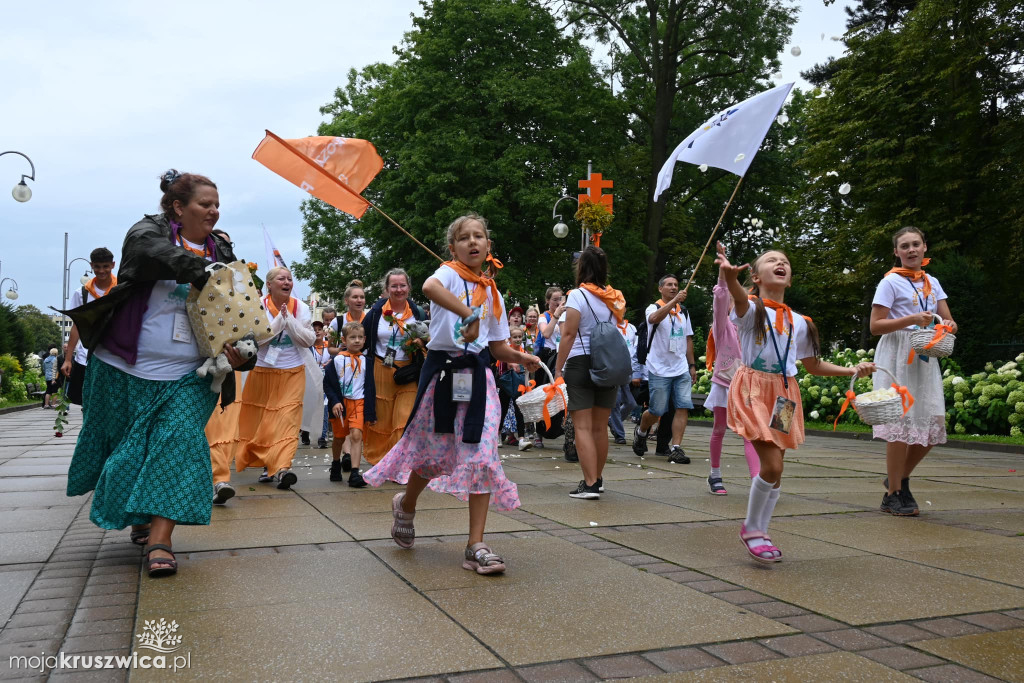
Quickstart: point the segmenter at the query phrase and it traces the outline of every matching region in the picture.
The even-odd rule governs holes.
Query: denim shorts
[[[682,375],[671,377],[663,377],[652,374],[649,375],[649,410],[652,415],[659,417],[667,412],[671,401],[671,406],[677,409],[693,409],[691,398],[692,387],[690,375],[685,371]]]

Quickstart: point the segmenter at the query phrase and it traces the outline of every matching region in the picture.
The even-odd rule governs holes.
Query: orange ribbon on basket
[[[893,382],[892,387],[901,396],[903,407],[903,415],[905,416],[914,403],[914,398],[907,387],[898,385]]]
[[[565,384],[563,377],[558,377],[553,383],[545,385],[542,388],[546,395],[543,403],[542,414],[545,425],[547,429],[551,429],[551,423],[550,414],[548,409],[548,405],[553,399],[557,391],[560,394],[558,387]]]
[[[845,394],[846,398],[841,407],[841,409],[834,423],[834,432],[837,428],[838,421],[850,405],[852,401],[856,398],[856,394],[852,389],[848,389]]]
[[[536,380],[529,380],[527,384],[522,384],[518,386],[518,391],[520,394],[524,394],[536,387]]]
[[[944,324],[938,324],[935,328],[935,333],[932,338],[923,348],[926,349],[930,349],[948,334],[952,333],[952,327]],[[907,364],[911,365],[916,355],[916,351],[913,348],[909,351]]]

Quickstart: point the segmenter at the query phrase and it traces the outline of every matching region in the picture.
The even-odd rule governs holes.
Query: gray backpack
[[[596,324],[590,335],[590,380],[598,387],[606,388],[622,386],[629,383],[632,375],[632,365],[629,350],[622,333],[612,320],[614,315],[609,309],[609,318],[603,322],[598,319],[584,292],[583,297],[594,316]]]

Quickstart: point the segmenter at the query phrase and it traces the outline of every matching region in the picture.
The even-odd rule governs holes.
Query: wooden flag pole
[[[740,176],[739,180],[736,185],[724,209],[705,246],[694,270],[685,286],[684,290],[687,291],[694,280],[697,272],[710,245],[714,239],[718,229],[722,223],[727,212],[740,187],[744,177]]]
[[[306,163],[342,188],[365,202],[426,251],[443,264],[444,260],[406,230],[387,214],[372,202],[355,191],[307,156],[296,149],[271,131],[266,130],[267,134]]]

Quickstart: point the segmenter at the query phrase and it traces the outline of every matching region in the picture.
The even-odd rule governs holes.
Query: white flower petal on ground
[[[746,158],[744,153],[740,153],[734,158],[734,163],[738,163]]]
[[[600,525],[597,522],[591,521],[590,520],[589,524],[592,527],[596,527]]]
[[[801,48],[798,46],[793,46],[790,51],[793,56],[800,56],[802,52]]]
[[[851,185],[848,183],[843,183],[838,190],[839,194],[844,195],[848,195],[851,191]]]

